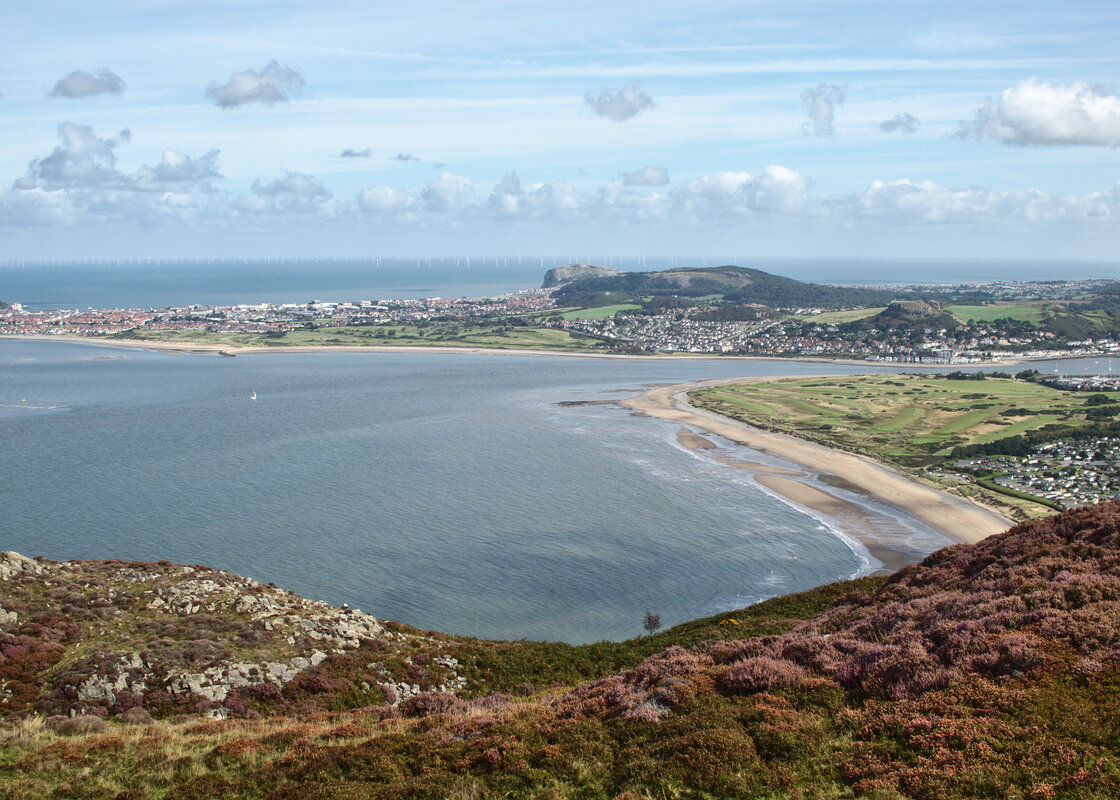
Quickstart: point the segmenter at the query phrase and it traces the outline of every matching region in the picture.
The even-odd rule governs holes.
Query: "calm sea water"
[[[744,473],[678,447],[675,424],[637,416],[612,405],[558,406],[561,401],[610,400],[655,383],[757,374],[849,372],[835,365],[735,361],[613,361],[472,354],[261,354],[230,359],[56,342],[0,341],[0,548],[55,558],[164,559],[215,566],[421,627],[494,638],[542,638],[580,642],[637,635],[647,608],[669,624],[851,576],[868,566],[867,558],[819,522],[759,491]],[[934,532],[918,530],[910,537],[917,557],[947,543]]]

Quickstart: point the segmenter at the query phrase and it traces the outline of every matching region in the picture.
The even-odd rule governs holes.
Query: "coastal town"
[[[407,344],[409,328],[417,336],[437,336],[445,344],[453,343],[462,326],[551,329],[585,343],[587,349],[630,354],[704,354],[857,359],[875,362],[941,365],[981,363],[1014,359],[1120,355],[1120,339],[1110,336],[1069,337],[1004,318],[953,326],[874,323],[856,327],[836,320],[838,313],[858,318],[860,308],[839,309],[808,306],[761,308],[745,315],[754,319],[711,319],[712,308],[697,305],[657,310],[631,304],[580,310],[558,305],[553,289],[528,289],[495,297],[322,301],[118,309],[62,309],[26,308],[18,302],[0,306],[0,335],[72,335],[92,337],[147,338],[157,332],[259,335],[263,344],[277,343],[290,332],[359,329],[375,343],[381,340]],[[1003,284],[986,289],[994,296],[1014,296],[1014,286]],[[1020,285],[1018,297],[1034,288]]]
[[[724,353],[742,355],[803,357],[839,357],[893,363],[913,363],[941,365],[981,363],[999,360],[1104,355],[1120,352],[1120,342],[1114,339],[1059,341],[1053,333],[1044,331],[1011,334],[997,324],[967,326],[958,332],[932,328],[919,329],[917,337],[912,330],[872,328],[861,332],[846,332],[834,323],[814,323],[813,317],[822,313],[820,308],[791,308],[789,318],[746,322],[736,321],[707,321],[690,318],[687,314],[654,316],[620,313],[607,318],[565,321],[548,323],[576,332],[610,341],[620,348],[641,352]]]
[[[1084,440],[1061,440],[1038,445],[1027,456],[988,456],[957,460],[953,465],[956,470],[978,476],[986,476],[997,486],[1035,498],[1040,498],[1063,509],[1120,499],[1120,438],[1107,436]]]

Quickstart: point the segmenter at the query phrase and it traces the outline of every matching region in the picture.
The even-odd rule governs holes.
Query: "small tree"
[[[661,627],[661,619],[659,614],[655,614],[647,610],[644,619],[643,626],[650,636]]]

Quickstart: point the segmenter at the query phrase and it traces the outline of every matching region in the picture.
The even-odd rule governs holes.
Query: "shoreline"
[[[983,507],[921,483],[892,468],[868,458],[786,435],[762,430],[691,406],[683,396],[690,390],[721,384],[739,382],[743,379],[694,382],[656,388],[639,395],[619,401],[621,405],[639,413],[703,430],[733,442],[780,458],[798,465],[808,472],[831,477],[914,517],[958,542],[973,543],[1011,527],[1014,523]],[[850,509],[852,504],[824,490],[795,480],[797,473],[756,464],[732,463],[753,473],[755,482],[765,490],[778,495],[798,507],[832,518],[842,509]],[[843,531],[860,541],[886,568],[904,558],[902,554],[857,531]],[[695,440],[703,438],[692,434],[693,438],[679,438],[680,443],[688,449],[708,449]]]
[[[1070,355],[990,361],[971,364],[927,364],[797,356],[732,355],[717,353],[669,353],[629,354],[489,347],[465,345],[434,346],[424,345],[257,345],[241,347],[204,343],[147,341],[139,339],[115,339],[63,334],[0,334],[0,341],[53,341],[183,354],[228,357],[277,353],[434,353],[479,354],[619,360],[702,360],[783,362],[839,365],[891,370],[908,369],[937,371],[944,369],[1012,367],[1042,361],[1077,360],[1108,357],[1104,355]]]

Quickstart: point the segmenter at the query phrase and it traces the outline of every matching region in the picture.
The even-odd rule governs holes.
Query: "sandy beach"
[[[693,407],[686,402],[685,394],[691,390],[728,381],[709,381],[656,388],[641,395],[620,401],[624,406],[653,417],[670,420],[715,434],[728,440],[803,466],[806,472],[833,478],[904,511],[961,542],[975,542],[1008,528],[1014,523],[989,510],[921,483],[891,468],[865,457],[836,450],[790,436],[769,432]],[[741,466],[755,473],[755,479],[760,485],[798,505],[833,517],[848,502],[825,491],[796,480],[797,473],[756,464],[737,462],[734,466]],[[856,536],[886,565],[898,560],[855,531],[845,531]],[[694,440],[704,438],[691,434],[695,439],[681,438],[681,444],[692,449],[703,447]]]

